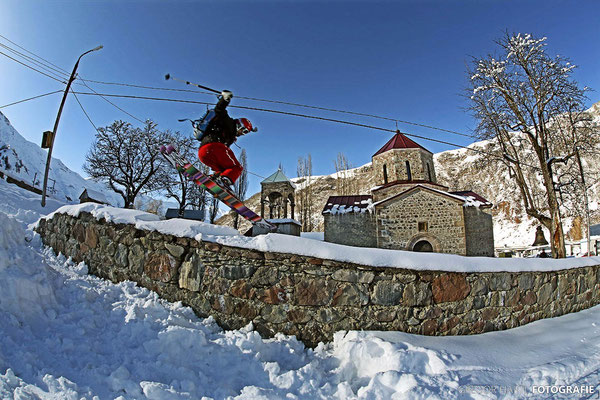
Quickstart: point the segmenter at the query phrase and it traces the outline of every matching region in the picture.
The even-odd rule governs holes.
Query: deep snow
[[[557,318],[540,321],[513,330],[460,337],[427,337],[395,332],[338,332],[332,343],[308,350],[292,337],[282,335],[264,341],[250,326],[237,331],[223,331],[210,319],[197,318],[189,308],[161,300],[153,293],[130,282],[114,284],[86,274],[86,266],[53,254],[28,227],[39,216],[53,210],[39,208],[39,197],[0,180],[0,342],[0,399],[198,399],[202,398],[261,399],[328,398],[395,399],[598,398],[600,370],[600,307]],[[537,394],[533,391],[554,390],[539,385],[555,385],[556,391],[595,391],[591,394]],[[141,224],[152,224],[141,214],[136,214]],[[224,241],[237,235],[222,235]]]

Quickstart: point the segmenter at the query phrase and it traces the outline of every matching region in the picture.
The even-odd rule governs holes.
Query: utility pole
[[[50,143],[49,143],[47,160],[45,170],[43,185],[42,198],[41,203],[42,207],[45,207],[46,200],[46,196],[47,184],[49,172],[53,146],[62,112],[70,87],[76,76],[76,72],[80,61],[83,56],[91,52],[99,50],[104,47],[101,45],[95,48],[88,51],[80,55],[76,62],[70,77],[67,83],[59,109],[52,133],[50,136]]]

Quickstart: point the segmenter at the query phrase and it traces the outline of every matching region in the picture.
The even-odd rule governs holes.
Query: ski
[[[193,164],[177,153],[173,145],[169,144],[160,146],[159,151],[178,171],[195,184],[204,188],[216,198],[253,224],[266,229],[271,232],[276,231],[276,226],[271,224],[250,209],[230,191],[220,185],[208,175],[205,174],[196,168]]]

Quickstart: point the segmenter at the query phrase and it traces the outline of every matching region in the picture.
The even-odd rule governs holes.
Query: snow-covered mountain
[[[0,172],[14,179],[38,189],[42,189],[47,152],[38,145],[28,141],[19,134],[5,115],[0,112]],[[48,184],[48,196],[62,202],[72,203],[77,202],[80,195],[85,189],[103,193],[107,201],[114,205],[122,205],[122,200],[117,194],[107,189],[104,184],[91,180],[85,179],[64,165],[59,159],[52,158]]]

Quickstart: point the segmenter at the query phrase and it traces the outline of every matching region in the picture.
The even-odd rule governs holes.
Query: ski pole
[[[165,74],[165,79],[168,80],[170,79],[178,81],[183,82],[188,85],[192,85],[202,89],[208,90],[217,94],[221,94],[221,91],[216,90],[211,88],[187,81],[174,77],[169,74]]]

